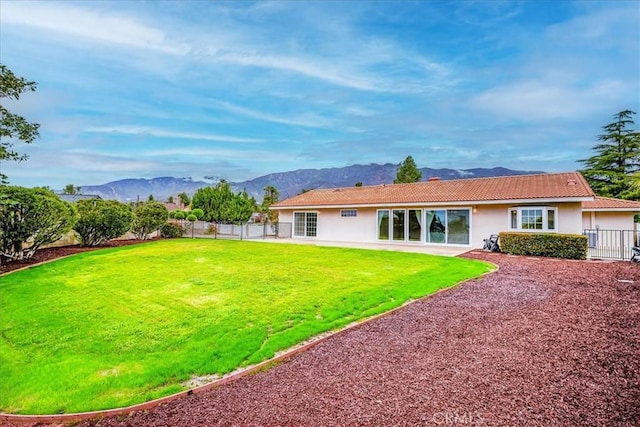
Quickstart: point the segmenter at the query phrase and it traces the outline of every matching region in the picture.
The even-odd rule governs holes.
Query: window
[[[422,241],[422,227],[421,223],[422,219],[422,210],[418,209],[417,210],[411,209],[408,212],[408,237],[409,241]]]
[[[427,230],[425,240],[428,243],[463,244],[468,245],[470,241],[470,209],[450,209],[448,210],[430,210],[426,212],[426,218]]]
[[[403,209],[401,210],[393,210],[393,240],[405,240],[405,210]]]
[[[412,209],[382,209],[377,211],[378,225],[378,240],[389,240],[405,242],[418,242],[467,245],[470,243],[470,209],[442,209],[434,210]]]
[[[511,230],[524,231],[556,231],[556,226],[557,208],[553,207],[539,206],[530,206],[528,207],[517,207],[509,209],[509,226]]]
[[[389,210],[378,210],[378,240],[389,240]]]
[[[431,243],[445,243],[446,239],[446,229],[445,225],[446,221],[446,210],[430,210],[426,212],[427,222],[426,220],[427,228],[426,242]]]
[[[317,237],[317,212],[294,212],[294,236],[301,237]]]
[[[353,209],[348,209],[350,210],[341,210],[341,217],[356,217],[357,215],[357,210]]]
[[[462,209],[460,210],[447,210],[447,227],[448,231],[447,236],[447,243],[452,244],[469,244],[469,222],[470,214],[468,209]]]

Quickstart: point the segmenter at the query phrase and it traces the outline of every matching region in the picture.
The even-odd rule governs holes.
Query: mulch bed
[[[201,394],[196,394],[152,409],[115,417],[91,419],[77,424],[83,426],[173,426],[254,425],[329,426],[369,425],[396,426],[480,425],[495,426],[559,426],[578,425],[635,426],[640,423],[640,265],[624,262],[601,262],[527,258],[475,251],[464,256],[488,260],[500,266],[499,271],[426,299],[327,340],[308,350],[270,369]]]

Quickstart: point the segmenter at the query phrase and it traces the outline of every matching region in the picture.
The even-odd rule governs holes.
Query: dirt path
[[[185,426],[240,425],[343,426],[353,425],[412,426],[473,425],[500,426],[639,425],[640,413],[640,265],[628,263],[584,262],[525,258],[473,251],[465,256],[490,260],[500,266],[500,271],[408,307],[343,334],[335,336],[273,368],[219,388],[131,415],[85,421],[82,426]]]

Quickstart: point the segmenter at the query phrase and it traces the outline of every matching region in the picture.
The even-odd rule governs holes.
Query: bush
[[[186,218],[186,215],[184,211],[174,211],[173,217],[172,218],[176,219],[181,220]]]
[[[210,224],[206,230],[204,232],[205,235],[208,235],[217,234],[217,228],[216,224]]]
[[[183,237],[185,230],[180,224],[172,222],[168,222],[163,224],[160,229],[160,233],[163,238],[174,238]]]
[[[62,200],[48,189],[44,188],[36,188],[32,189],[15,186],[0,186],[0,255],[13,260],[30,259],[41,246],[55,242],[71,230],[78,218],[76,207]]]
[[[130,206],[113,200],[90,199],[92,200],[79,200],[76,205],[80,218],[74,227],[74,229],[78,235],[81,242],[84,246],[97,246],[107,241],[124,235],[130,228],[133,218],[133,214]]]
[[[147,202],[137,206],[134,211],[134,218],[132,223],[131,230],[138,240],[146,240],[150,234],[158,230],[161,226],[167,222],[168,216],[168,210],[163,204],[153,201]]]
[[[588,236],[572,234],[533,233],[513,232],[504,232],[499,234],[500,247],[503,252],[515,255],[523,255],[547,257],[553,257],[569,259],[586,259],[588,251]]]

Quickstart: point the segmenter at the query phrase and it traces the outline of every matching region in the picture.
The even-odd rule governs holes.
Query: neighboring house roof
[[[65,201],[73,203],[78,201],[81,200],[102,199],[99,195],[83,194],[57,194],[59,198],[60,198]]]
[[[180,208],[177,204],[173,203],[165,202],[167,203],[163,203],[163,204],[167,209],[169,211],[179,210]]]
[[[271,207],[277,209],[302,207],[306,208],[319,207],[401,205],[445,203],[450,204],[461,204],[465,203],[482,204],[505,202],[510,203],[560,201],[572,201],[579,202],[592,200],[595,195],[582,175],[577,172],[511,176],[486,178],[432,181],[404,184],[387,184],[370,186],[312,190],[277,203]]]
[[[619,211],[640,212],[640,202],[636,201],[625,200],[605,197],[596,196],[594,200],[582,202],[583,211]]]

